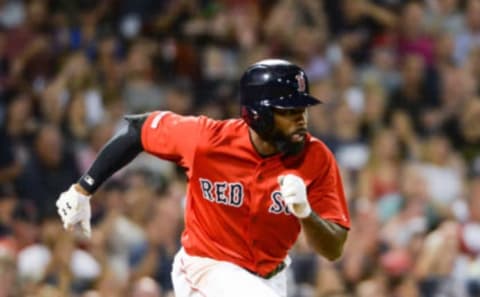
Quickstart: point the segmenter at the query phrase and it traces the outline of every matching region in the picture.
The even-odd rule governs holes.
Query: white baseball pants
[[[172,280],[176,297],[264,297],[286,297],[287,293],[287,282],[286,269],[284,269],[276,275],[269,279],[265,279],[255,275],[236,265],[228,262],[218,261],[213,259],[188,255],[183,248],[175,255],[172,272]]]

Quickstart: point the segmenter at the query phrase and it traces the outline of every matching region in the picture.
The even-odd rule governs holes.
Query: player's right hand
[[[307,197],[307,193],[306,186],[302,178],[298,176],[291,174],[286,174],[288,175],[278,177],[278,181],[280,185],[280,189],[282,197],[290,212],[300,219],[306,218],[310,215],[312,211],[309,203]]]
[[[91,227],[90,222],[91,216],[90,195],[85,195],[76,190],[75,185],[71,185],[67,191],[62,193],[56,202],[57,211],[61,218],[63,223],[64,228],[67,230],[72,230],[75,226],[75,225],[79,224],[82,231],[85,236],[90,237],[91,233]]]

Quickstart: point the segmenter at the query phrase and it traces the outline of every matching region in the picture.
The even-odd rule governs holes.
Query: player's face
[[[276,142],[280,144],[281,148],[284,152],[296,154],[296,153],[300,152],[304,145],[305,139],[307,132],[307,114],[305,108],[300,108],[296,109],[274,109],[274,126],[273,137]]]

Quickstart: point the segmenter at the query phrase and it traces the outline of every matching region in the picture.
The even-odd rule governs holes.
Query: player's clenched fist
[[[280,190],[283,198],[290,212],[299,218],[304,218],[308,217],[311,213],[311,208],[307,199],[307,193],[305,184],[302,178],[291,174],[286,175],[278,177],[278,181],[280,185]]]
[[[56,200],[57,211],[61,218],[65,229],[70,229],[74,227],[77,223],[80,223],[80,226],[85,236],[90,237],[91,231],[90,221],[91,215],[90,198],[91,196],[84,195],[80,193],[75,189],[75,185],[72,185],[67,191],[62,193],[57,201]]]

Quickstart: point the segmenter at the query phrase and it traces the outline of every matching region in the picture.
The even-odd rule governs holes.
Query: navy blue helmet
[[[291,109],[307,107],[321,103],[321,101],[308,94],[309,90],[308,80],[302,68],[288,61],[276,59],[267,59],[256,63],[250,66],[244,73],[240,81],[240,93],[241,115],[248,125],[260,135],[265,137],[273,128],[273,108],[282,109]]]

